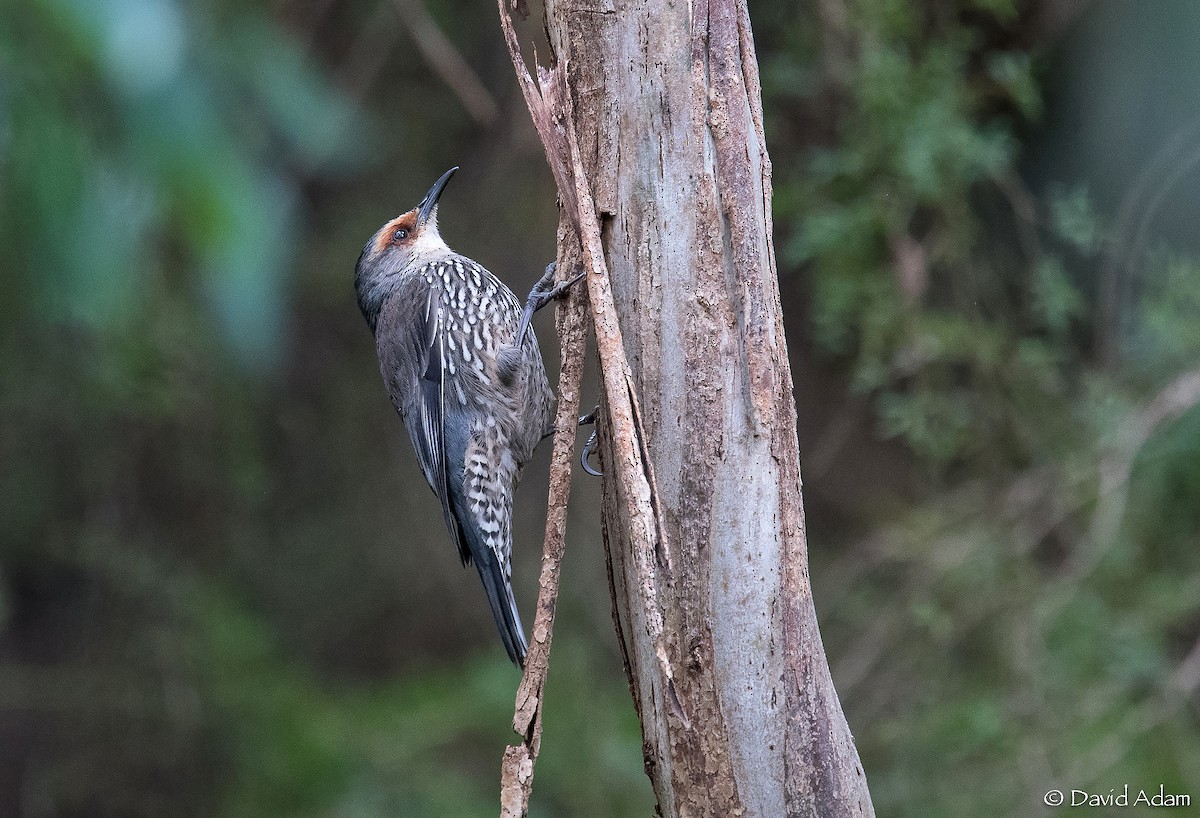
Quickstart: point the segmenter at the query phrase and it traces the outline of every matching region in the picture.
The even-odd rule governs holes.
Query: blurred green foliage
[[[234,27],[222,32],[217,16],[167,0],[40,0],[21,10],[9,9],[2,35],[7,155],[3,220],[5,262],[41,315],[109,327],[145,312],[171,257],[184,256],[197,270],[208,313],[235,354],[251,365],[266,366],[282,338],[286,269],[293,256],[297,186],[285,163],[313,171],[351,162],[363,146],[346,138],[357,117],[293,43],[252,9],[238,13]]]
[[[437,0],[429,9],[504,105],[499,123],[476,124],[423,62],[385,2],[242,4],[169,0],[36,0],[0,10],[0,420],[0,816],[324,816],[493,814],[517,675],[498,652],[472,576],[460,570],[383,393],[349,283],[363,239],[454,161],[478,194],[456,202],[462,249],[526,286],[551,252],[554,201],[492,18],[460,0]],[[979,0],[831,0],[817,4],[753,3],[775,177],[779,260],[796,370],[831,379],[830,428],[860,400],[870,420],[834,449],[836,467],[879,493],[834,516],[828,480],[806,472],[815,595],[840,695],[850,717],[880,816],[1039,815],[1047,788],[1165,787],[1199,796],[1200,424],[1194,370],[1200,357],[1200,247],[1168,226],[1198,215],[1172,194],[1196,179],[1187,141],[1197,112],[1184,109],[1119,155],[1149,158],[1135,169],[1044,160],[1096,139],[1054,119],[1086,102],[1114,116],[1137,117],[1153,36],[1124,51],[1118,34],[1132,27],[1164,37],[1162,54],[1187,54],[1196,12],[1186,0],[1156,3],[1147,23],[1118,1],[1093,3],[1077,26],[1047,24],[1074,4]],[[644,815],[652,810],[636,723],[612,637],[595,519],[575,520],[533,805],[538,817]],[[540,539],[537,463],[518,504],[518,549]],[[1069,79],[1104,74],[1091,58],[1116,53],[1123,71],[1115,90]],[[801,414],[806,454],[836,436]],[[1185,60],[1172,75],[1180,87],[1200,87]],[[521,599],[531,599],[532,575],[517,577]]]
[[[915,504],[835,557],[815,550],[813,576],[835,673],[882,816],[1038,815],[1049,787],[1104,791],[1124,783],[1194,793],[1200,780],[1200,702],[1195,665],[1200,653],[1200,372],[1198,245],[1146,238],[1153,212],[1142,219],[1142,237],[1098,211],[1088,191],[1089,176],[1022,175],[1024,157],[1066,136],[1040,127],[1053,57],[1028,43],[1034,16],[1020,3],[846,1],[822,5],[822,14],[777,7],[757,31],[791,32],[786,48],[760,47],[774,127],[781,261],[804,276],[813,340],[827,362],[847,368],[850,388],[873,402],[877,434],[900,441],[915,457],[925,484]],[[779,148],[821,113],[826,118],[800,162],[779,163]],[[1189,167],[1178,163],[1148,181],[1161,202]],[[1115,31],[1135,12],[1110,2],[1089,9]],[[1156,5],[1161,20],[1194,16],[1182,3]],[[1182,110],[1172,126],[1184,134],[1195,111]],[[1085,95],[1103,90],[1074,85],[1053,94]],[[1112,167],[1089,170],[1111,185]],[[1178,80],[1200,88],[1200,71]]]
[[[0,814],[30,816],[243,816],[484,815],[494,812],[518,673],[492,648],[491,625],[466,572],[460,572],[424,488],[408,503],[381,435],[400,431],[381,392],[351,288],[353,262],[363,238],[401,203],[390,193],[360,202],[371,222],[357,223],[321,212],[322,189],[368,190],[363,175],[377,172],[378,127],[299,38],[263,7],[164,0],[43,0],[4,10],[0,26],[0,264],[7,284],[0,349],[0,531]],[[640,733],[610,645],[583,651],[564,636],[549,694],[538,816],[644,814],[649,791],[640,760]],[[525,517],[520,536],[534,542],[536,506]],[[335,259],[332,270],[306,263],[306,254]],[[389,135],[402,135],[406,122],[392,118]],[[305,235],[315,223],[329,235]]]

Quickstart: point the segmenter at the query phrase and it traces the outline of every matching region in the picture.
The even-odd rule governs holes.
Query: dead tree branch
[[[574,287],[556,315],[561,354],[557,411],[550,473],[544,546],[538,598],[530,645],[521,682],[516,697],[513,730],[523,738],[521,743],[507,747],[502,761],[501,784],[501,818],[521,818],[527,811],[535,763],[541,747],[543,693],[548,669],[561,565],[565,549],[565,533],[576,425],[580,402],[580,391],[586,341],[585,292]],[[560,220],[558,269],[562,278],[579,268],[579,252],[573,231],[565,217]]]
[[[499,109],[495,100],[466,60],[442,31],[421,0],[393,0],[393,4],[402,23],[409,32],[414,43],[424,59],[441,80],[453,91],[471,117],[481,125],[489,125],[498,118]]]

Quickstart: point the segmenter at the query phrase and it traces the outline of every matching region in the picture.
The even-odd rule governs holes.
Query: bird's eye
[[[396,230],[393,236],[393,240],[399,241],[403,240],[407,238],[409,234],[407,229],[401,228]]]

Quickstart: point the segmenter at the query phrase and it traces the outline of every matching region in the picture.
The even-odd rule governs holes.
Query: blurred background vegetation
[[[458,0],[30,0],[0,5],[0,816],[490,816],[517,677],[501,651],[474,576],[461,570],[380,384],[369,335],[352,299],[352,265],[363,242],[383,220],[412,206],[446,166],[463,166],[442,207],[446,238],[525,292],[554,251],[555,199],[490,7]],[[1200,125],[1200,3],[1108,0],[751,0],[773,157],[781,286],[797,386],[814,590],[827,649],[881,816],[1037,816],[1046,788],[1145,787],[1200,795]],[[647,816],[653,807],[609,615],[593,482],[578,483],[534,807],[536,816]],[[517,595],[532,605],[544,504],[545,452],[531,467],[518,500]]]

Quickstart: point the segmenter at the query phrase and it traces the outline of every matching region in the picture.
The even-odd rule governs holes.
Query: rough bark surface
[[[745,0],[547,0],[546,18],[556,69],[538,77],[542,88],[562,86],[554,136],[542,138],[566,208],[576,213],[604,382],[606,421],[601,427],[605,476],[603,526],[611,567],[615,616],[643,729],[645,761],[663,816],[871,816],[873,811],[860,763],[828,671],[809,588],[792,381],[782,327],[770,225],[771,172],[764,139],[758,73]],[[540,115],[527,78],[523,85],[536,123]]]
[[[544,692],[548,671],[561,566],[565,553],[565,537],[570,486],[586,337],[585,294],[575,287],[556,311],[556,327],[561,349],[558,400],[549,483],[544,547],[537,605],[525,667],[515,700],[513,728],[522,741],[505,749],[501,769],[501,818],[520,818],[527,814],[535,765],[540,749]],[[565,214],[560,218],[557,262],[560,280],[567,278],[580,266],[580,255],[577,232]]]

